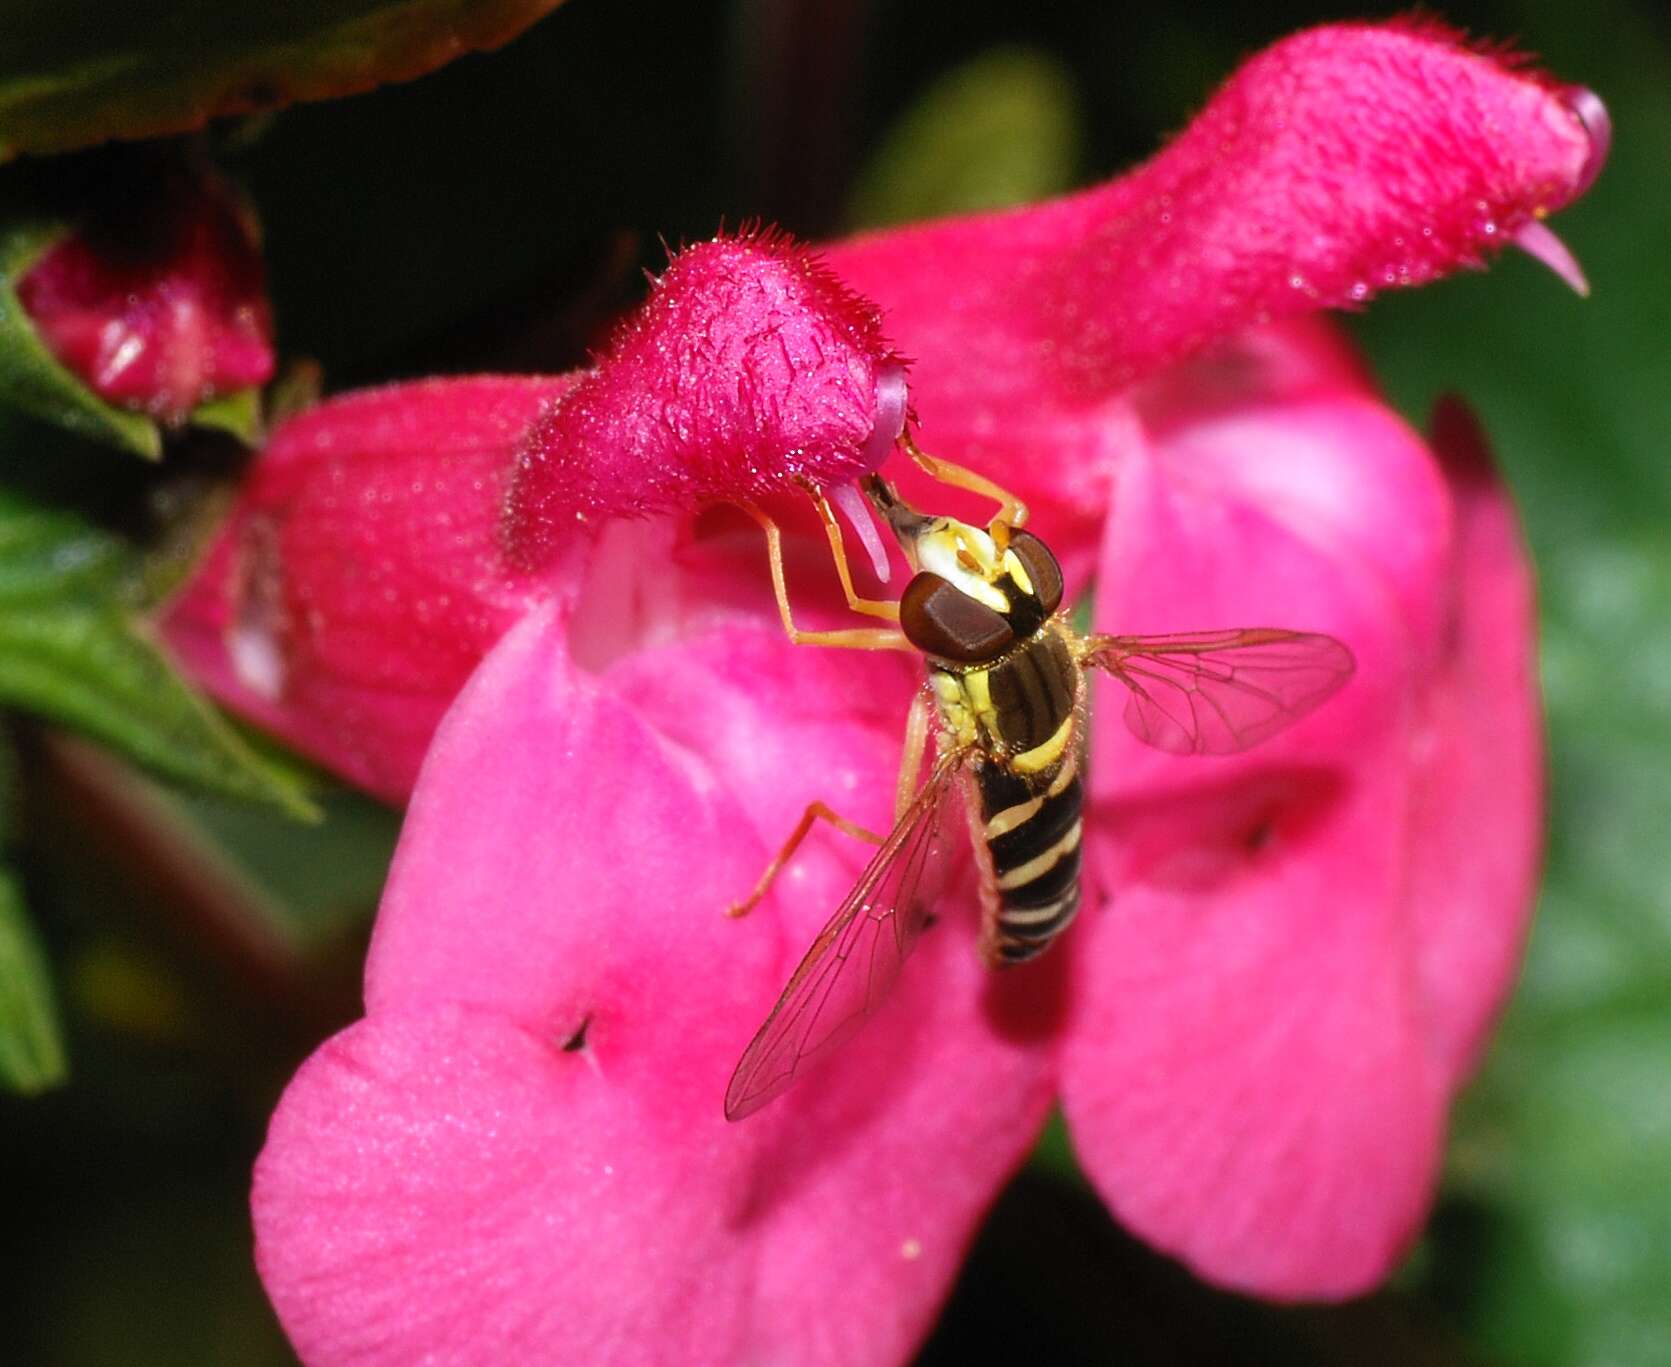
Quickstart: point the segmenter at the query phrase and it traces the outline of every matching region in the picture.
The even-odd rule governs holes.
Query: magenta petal
[[[285,1093],[257,1171],[254,1206],[261,1273],[288,1332],[308,1363],[505,1362],[899,1362],[924,1335],[985,1206],[1028,1146],[1050,1101],[1045,1038],[1014,991],[991,993],[973,950],[973,918],[955,913],[926,938],[894,1001],[846,1052],[750,1124],[726,1125],[720,1110],[727,1074],[815,925],[865,856],[837,839],[813,841],[784,889],[743,922],[723,914],[810,793],[821,791],[870,821],[886,806],[895,741],[865,716],[797,706],[825,683],[831,660],[744,628],[623,659],[601,676],[578,671],[567,656],[568,622],[549,604],[514,629],[490,655],[442,726],[416,792],[368,968],[369,1017],[321,1049]],[[878,694],[903,704],[909,688],[897,665],[879,660]]]
[[[1222,87],[1187,129],[1146,165],[1100,188],[1040,206],[865,237],[830,250],[830,266],[885,309],[889,330],[903,351],[922,362],[914,373],[913,402],[927,437],[1012,446],[1024,455],[1041,404],[1083,408],[1209,341],[1248,325],[1324,308],[1357,306],[1385,288],[1420,284],[1485,258],[1526,223],[1571,201],[1593,177],[1605,131],[1594,96],[1554,88],[1534,72],[1465,46],[1437,27],[1396,24],[1322,27],[1282,41],[1249,61]]]
[[[300,1071],[277,1111],[256,1173],[253,1196],[259,1270],[297,1352],[307,1364],[579,1362],[677,1362],[685,1344],[702,1344],[717,1362],[735,1360],[749,1336],[747,1286],[712,1274],[733,1240],[713,1218],[729,1187],[735,1201],[741,1172],[720,1170],[695,1143],[685,1150],[645,1143],[590,1056],[530,1032],[502,1014],[442,1005],[420,1012],[373,1016],[328,1042]]]
[[[820,487],[848,482],[879,464],[901,431],[905,415],[903,365],[883,337],[876,306],[855,294],[804,247],[776,233],[699,243],[676,254],[643,305],[625,320],[603,358],[529,438],[520,455],[505,528],[513,553],[528,566],[544,565],[575,520],[693,508],[707,501],[758,497],[809,482]]]
[[[1489,1026],[1512,986],[1537,886],[1543,826],[1542,724],[1535,665],[1536,615],[1531,569],[1507,491],[1495,476],[1485,435],[1467,406],[1455,398],[1440,401],[1431,438],[1451,487],[1457,521],[1446,591],[1445,649],[1413,726],[1415,777],[1412,826],[1421,836],[1410,845],[1409,888],[1424,992],[1430,1004],[1434,1047],[1449,1083],[1457,1086],[1472,1067]]]
[[[1145,751],[1115,725],[1096,732],[1097,881],[1063,1065],[1064,1105],[1085,1167],[1121,1220],[1213,1280],[1268,1296],[1354,1295],[1385,1275],[1423,1217],[1436,1171],[1445,1104],[1465,1053],[1506,989],[1526,915],[1536,840],[1534,713],[1525,683],[1524,572],[1500,521],[1454,538],[1448,499],[1421,444],[1371,403],[1348,400],[1275,407],[1183,428],[1128,467],[1116,489],[1098,608],[1100,626],[1122,630],[1269,624],[1332,632],[1356,652],[1358,673],[1325,709],[1250,755],[1218,764],[1186,763]],[[1470,849],[1502,848],[1477,875],[1460,852],[1463,811]],[[1484,707],[1501,709],[1476,764],[1474,727]],[[1506,795],[1491,798],[1481,784],[1499,766],[1508,776]],[[1462,608],[1460,646],[1450,625],[1453,591]],[[1098,701],[1106,717],[1119,689],[1102,684]]]

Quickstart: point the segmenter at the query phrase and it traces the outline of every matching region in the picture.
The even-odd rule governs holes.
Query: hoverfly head
[[[916,574],[901,597],[900,624],[907,638],[925,653],[957,664],[989,663],[1038,630],[1060,605],[1063,587],[1060,568],[1050,550],[1034,535],[997,522],[989,531],[947,516],[929,517],[910,507],[885,480],[873,475],[865,480],[866,495],[894,532]]]

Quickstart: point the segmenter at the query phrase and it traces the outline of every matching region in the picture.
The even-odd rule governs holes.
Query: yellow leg
[[[763,899],[778,875],[811,830],[814,821],[822,819],[851,837],[878,845],[883,844],[883,837],[842,817],[822,801],[815,801],[808,806],[789,837],[746,898],[728,908],[727,914],[734,918],[745,916]],[[899,820],[915,795],[928,728],[929,709],[927,696],[920,692],[913,701],[908,720],[896,791],[895,823]]]
[[[735,919],[746,915],[764,898],[774,880],[810,831],[814,821],[822,819],[853,838],[880,845],[885,838],[842,817],[821,801],[811,803],[774,859],[770,862],[751,892],[746,898],[728,908],[727,914]]]
[[[919,691],[913,699],[908,715],[905,737],[896,786],[896,798],[894,818],[897,823],[915,797],[922,758],[927,738],[930,715],[930,702],[926,691]]]
[[[767,537],[770,568],[777,605],[785,632],[793,643],[861,649],[900,649],[915,652],[915,648],[899,630],[885,628],[861,628],[826,631],[805,631],[795,626],[788,599],[782,556],[781,532],[776,523],[761,510],[749,504],[740,504],[742,508],[761,525]],[[850,581],[843,558],[838,558],[838,566],[851,600]]]
[[[861,598],[855,591],[845,550],[843,534],[828,500],[822,493],[809,489],[809,493],[824,525],[837,571],[849,608],[858,613],[871,615],[897,622],[899,618],[899,607],[896,601]]]
[[[931,477],[952,487],[963,489],[994,500],[1002,506],[987,528],[1001,552],[1007,544],[1009,529],[1025,525],[1028,514],[1026,505],[1005,489],[973,471],[923,452],[907,432],[902,439],[912,461]]]

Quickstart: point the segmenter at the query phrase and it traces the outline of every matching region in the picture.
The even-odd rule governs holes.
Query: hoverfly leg
[[[787,840],[765,870],[748,896],[727,908],[727,915],[733,918],[744,917],[765,897],[775,879],[810,831],[815,820],[822,819],[853,838],[880,846],[885,838],[842,817],[822,801],[815,801],[808,806]]]
[[[827,497],[822,493],[809,487],[807,491],[813,502],[824,525],[826,534],[847,604],[852,611],[897,622],[899,618],[899,605],[895,601],[868,599],[859,596],[855,591],[845,550],[844,536]]]
[[[925,687],[914,696],[909,712],[896,786],[896,800],[894,818],[897,823],[916,796],[931,715],[930,695]]]
[[[1000,504],[1000,509],[989,522],[988,531],[1002,552],[1007,544],[1009,529],[1024,525],[1028,516],[1027,506],[1012,493],[975,472],[922,451],[907,432],[902,439],[907,453],[915,464],[932,478],[951,487],[958,488],[989,498]]]
[[[793,643],[859,649],[901,649],[916,652],[901,631],[889,628],[860,628],[806,632],[795,625],[788,599],[782,556],[781,531],[773,520],[753,504],[739,503],[740,507],[762,527],[767,538],[770,569],[778,611],[786,634]],[[837,562],[846,589],[852,593],[843,555]]]
[[[842,817],[821,800],[808,805],[793,831],[747,897],[729,907],[726,914],[734,918],[745,916],[764,898],[774,880],[810,831],[814,821],[822,819],[853,838],[880,846],[885,838]],[[916,796],[922,757],[927,738],[930,713],[927,692],[919,692],[914,698],[909,712],[896,792],[895,822],[900,818]]]

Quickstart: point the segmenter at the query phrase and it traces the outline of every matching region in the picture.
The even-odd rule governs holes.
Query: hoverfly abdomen
[[[1079,769],[1081,672],[1059,628],[1048,621],[1017,649],[985,667],[960,671],[931,665],[943,713],[950,722],[961,721],[977,733],[971,767],[979,799],[980,837],[985,847],[983,954],[994,966],[1023,962],[1042,952],[1073,918],[1078,906],[1083,789]]]
[[[994,744],[973,764],[986,855],[984,955],[994,966],[1021,963],[1039,954],[1070,924],[1078,908],[1083,799],[1078,708],[1080,671],[1059,631],[1048,624],[1020,650],[985,673],[984,688],[992,706],[987,718]]]
[[[1079,905],[1083,792],[1077,737],[1054,767],[1035,775],[1021,775],[990,761],[975,766],[990,878],[988,919],[982,948],[988,961],[997,965],[1022,963],[1040,953],[1071,923]]]

